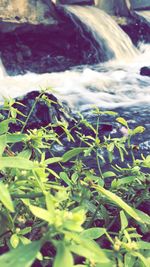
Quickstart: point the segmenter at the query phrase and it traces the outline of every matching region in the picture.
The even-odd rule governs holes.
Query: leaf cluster
[[[150,265],[150,248],[148,235],[150,222],[150,218],[146,212],[140,210],[140,206],[148,201],[149,183],[150,174],[142,169],[150,169],[150,156],[135,159],[134,148],[131,144],[132,136],[143,132],[144,128],[140,126],[134,129],[130,129],[128,123],[122,118],[118,116],[117,121],[125,127],[127,134],[119,138],[115,138],[110,135],[101,138],[98,129],[103,112],[96,109],[97,119],[96,127],[91,126],[82,115],[75,128],[75,137],[73,133],[73,128],[70,129],[66,122],[61,122],[38,129],[29,130],[24,133],[25,124],[20,132],[9,133],[9,124],[13,121],[17,122],[17,111],[12,108],[13,101],[6,101],[4,108],[10,108],[9,116],[0,122],[0,249],[4,248],[7,252],[0,256],[0,266],[7,267],[27,267],[34,266],[36,261],[40,266],[65,267],[96,267],[105,266],[146,267]],[[53,155],[53,146],[56,144],[63,147],[63,137],[67,138],[70,145],[69,150],[60,155]],[[115,153],[117,149],[121,162],[125,162],[125,156],[131,153],[132,163],[126,162],[126,168],[114,163]],[[82,132],[81,125],[89,127],[93,134],[87,135]],[[54,130],[57,124],[64,130],[60,137]],[[91,167],[90,160],[95,162],[95,168]],[[106,112],[112,116],[117,115],[112,112]],[[107,152],[108,157],[103,156]]]

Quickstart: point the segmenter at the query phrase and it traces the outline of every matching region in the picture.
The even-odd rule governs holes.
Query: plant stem
[[[20,132],[22,133],[24,130],[27,124],[27,123],[29,120],[34,109],[36,105],[43,93],[44,92],[40,93],[40,94],[36,99],[32,107],[31,108],[31,109],[26,119],[22,128]]]
[[[17,198],[29,199],[27,198],[32,199],[39,197],[43,197],[45,195],[42,193],[31,193],[23,194],[25,193],[21,194],[17,194],[13,193],[15,194],[11,194],[12,199]]]

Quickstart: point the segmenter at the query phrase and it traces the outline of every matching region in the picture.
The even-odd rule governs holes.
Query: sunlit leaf
[[[124,118],[120,117],[119,116],[116,120],[121,124],[128,128],[128,124],[126,120]]]
[[[74,266],[73,261],[73,257],[71,253],[68,248],[68,246],[67,248],[63,242],[59,242],[57,246],[57,252],[53,265],[53,267],[60,267],[60,266],[64,267],[62,266],[66,267],[64,266],[68,267],[72,267]]]
[[[38,166],[33,162],[25,158],[16,156],[14,157],[0,157],[0,169],[7,168],[18,168],[20,169],[31,170]]]
[[[6,186],[1,182],[0,183],[0,200],[6,208],[12,212],[14,212],[13,202],[12,202],[10,194]]]
[[[17,234],[13,234],[10,239],[10,242],[13,248],[16,248],[18,246],[19,242],[19,238]]]
[[[104,172],[103,175],[104,178],[113,177],[117,175],[115,173],[111,171],[106,171],[108,172]]]
[[[124,230],[128,225],[128,221],[123,210],[120,212],[121,226],[121,230]]]
[[[150,224],[150,216],[142,211],[137,209],[134,209],[135,211],[143,222],[146,224]]]
[[[27,135],[25,134],[13,133],[15,134],[7,134],[7,143],[14,143],[24,141],[27,139]]]
[[[48,158],[47,161],[46,159],[44,163],[48,165],[48,164],[52,164],[58,162],[59,162],[63,159],[60,157],[54,157],[52,158]]]
[[[150,252],[150,243],[143,241],[137,241],[136,244],[137,248],[141,250],[143,249],[144,250],[149,250]]]
[[[138,133],[142,133],[146,130],[145,129],[143,126],[139,126],[137,127],[133,130],[132,131],[132,135],[134,135]]]
[[[150,259],[143,256],[141,253],[137,252],[131,252],[131,256],[132,255],[139,258],[144,265],[146,267],[150,266]]]
[[[32,150],[28,149],[26,149],[22,151],[18,154],[18,158],[19,157],[27,159],[31,159],[30,158],[32,154]]]
[[[142,219],[139,215],[135,210],[120,198],[120,197],[113,193],[107,190],[102,187],[97,185],[93,185],[93,189],[94,188],[99,192],[104,195],[111,201],[121,208],[125,210],[128,214],[136,220],[142,223],[146,223],[144,216]]]
[[[29,207],[34,216],[36,216],[36,217],[48,222],[49,223],[53,223],[53,219],[55,218],[52,218],[52,217],[48,210],[32,205],[29,206]]]
[[[95,241],[88,239],[80,239],[80,243],[76,245],[77,244],[71,245],[71,251],[78,255],[85,257],[88,259],[97,263],[108,263],[109,261],[109,259]]]
[[[9,128],[9,123],[14,122],[16,121],[12,119],[7,119],[1,122],[0,123],[0,135],[6,133],[7,133],[7,132]]]
[[[7,138],[6,140],[6,135],[1,135],[0,138],[0,155],[1,157],[5,149],[7,142],[6,143]]]
[[[67,152],[62,156],[62,161],[65,162],[66,162],[72,158],[78,155],[86,149],[86,148],[81,147],[83,148],[78,147],[80,148],[75,148],[71,150],[70,150]]]
[[[83,231],[80,235],[82,238],[86,238],[91,240],[100,238],[100,237],[106,233],[106,229],[105,228],[95,227],[94,228],[90,228]]]

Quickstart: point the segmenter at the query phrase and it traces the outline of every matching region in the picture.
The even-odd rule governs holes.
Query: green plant
[[[150,156],[135,159],[131,137],[143,131],[143,126],[130,130],[128,123],[121,117],[116,120],[127,128],[128,134],[120,138],[108,136],[101,138],[98,129],[101,116],[105,114],[116,116],[114,112],[103,112],[96,109],[97,123],[94,128],[82,115],[76,125],[70,128],[65,122],[58,122],[39,129],[29,130],[24,134],[25,126],[33,109],[29,114],[20,132],[9,133],[9,124],[13,121],[17,122],[17,116],[18,110],[13,110],[13,101],[5,101],[4,109],[9,109],[8,118],[3,119],[0,123],[0,219],[1,226],[0,231],[0,248],[9,251],[0,256],[0,266],[9,267],[26,267],[34,265],[36,259],[41,266],[66,267],[91,267],[128,266],[133,267],[150,265],[150,246],[147,237],[149,231],[150,217],[137,208],[144,202],[148,200],[149,182],[150,174],[143,171],[150,167]],[[63,145],[64,135],[72,147],[62,155],[54,156],[52,150],[54,144]],[[118,151],[122,163],[127,154],[131,154],[132,162],[127,162],[125,166],[116,165],[114,161],[116,151]],[[89,135],[83,134],[81,128],[82,124],[91,130]],[[63,129],[63,133],[59,136],[54,130],[57,125]],[[92,159],[95,163],[95,169],[89,164]],[[106,158],[103,152],[107,152]],[[46,249],[46,255],[42,252]]]

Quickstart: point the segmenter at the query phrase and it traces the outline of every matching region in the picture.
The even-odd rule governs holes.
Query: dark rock
[[[150,30],[150,26],[147,22],[146,20],[139,16],[134,12],[130,17],[125,24],[119,23],[118,23],[121,28],[129,35],[132,40],[132,42],[136,45],[138,45],[139,42],[144,42],[149,43],[150,41],[150,33],[149,35]]]
[[[126,16],[126,17],[130,15],[130,3],[128,1],[124,0],[107,1],[105,0],[95,0],[95,5],[99,8],[103,10],[109,14],[112,15],[122,16]]]
[[[66,20],[64,17],[64,22],[60,23],[59,26],[52,27],[46,26],[37,26],[35,25],[30,28],[28,24],[22,28],[18,28],[12,32],[4,33],[0,32],[0,50],[2,61],[8,74],[13,75],[20,74],[28,72],[42,73],[63,71],[77,65],[84,64],[96,63],[99,61],[95,56],[95,52],[91,47],[91,42],[90,37],[88,40],[88,34],[86,39],[83,38],[80,33],[79,34],[80,29],[75,27],[71,21],[67,18]]]
[[[29,129],[38,129],[38,128],[54,124],[58,121],[71,121],[71,119],[68,115],[70,111],[68,113],[66,107],[61,105],[58,101],[56,97],[54,95],[47,93],[41,93],[37,91],[33,91],[22,97],[17,98],[15,104],[14,102],[13,107],[17,109],[19,112],[17,115],[17,121],[16,123],[12,123],[8,126],[10,126],[10,132],[21,131],[23,127],[24,131],[25,131]],[[1,114],[5,116],[6,118],[8,112],[4,111],[1,111]],[[59,128],[55,130],[59,132]],[[26,124],[23,126],[22,122]]]
[[[145,76],[150,76],[150,67],[145,67],[147,66],[143,67],[140,69],[140,75]]]

